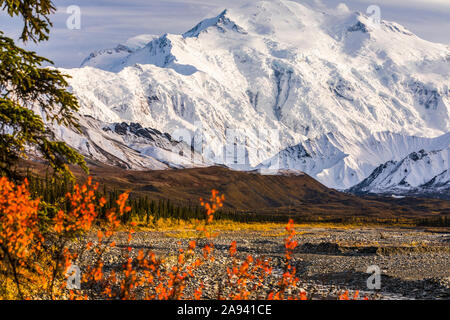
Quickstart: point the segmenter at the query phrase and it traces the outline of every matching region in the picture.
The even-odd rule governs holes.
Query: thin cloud
[[[395,7],[409,9],[413,8],[426,10],[429,11],[440,11],[444,10],[450,12],[450,0],[394,0],[396,1],[389,0],[379,0],[375,1],[371,0],[356,0],[362,3],[372,4],[376,3],[377,5],[384,6]]]

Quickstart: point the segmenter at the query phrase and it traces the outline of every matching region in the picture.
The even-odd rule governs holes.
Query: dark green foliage
[[[78,109],[78,103],[75,97],[66,89],[68,85],[65,76],[55,69],[41,67],[45,63],[53,63],[49,60],[39,56],[35,53],[27,51],[17,46],[12,39],[6,37],[0,30],[0,174],[14,177],[13,167],[19,158],[24,157],[28,148],[33,148],[45,159],[54,170],[58,174],[73,178],[67,164],[76,164],[87,170],[83,157],[64,143],[56,141],[47,124],[59,124],[79,130],[74,114]],[[21,40],[26,41],[31,40],[36,42],[48,39],[48,35],[51,24],[47,16],[55,10],[49,0],[30,1],[0,0],[0,6],[11,16],[19,16],[23,18],[24,24]]]
[[[0,0],[0,7],[10,15],[11,17],[18,16],[23,19],[24,25],[20,39],[25,42],[29,40],[36,42],[48,40],[48,35],[52,24],[48,17],[50,14],[54,13],[56,9],[50,0],[27,0],[23,1],[17,0]]]
[[[53,176],[46,174],[44,178],[37,177],[27,172],[26,177],[29,184],[29,189],[30,193],[33,198],[40,198],[40,202],[38,214],[41,231],[46,231],[47,227],[51,225],[51,220],[59,210],[63,209],[68,210],[69,208],[69,204],[66,198],[67,192],[73,191],[73,181],[66,177],[57,179]]]
[[[425,219],[421,219],[418,224],[419,226],[438,227],[450,227],[450,220],[448,216],[440,216],[440,217]]]

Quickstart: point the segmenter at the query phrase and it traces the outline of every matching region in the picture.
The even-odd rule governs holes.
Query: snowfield
[[[227,10],[215,17],[203,21],[182,35],[168,34],[160,36],[142,35],[114,48],[95,52],[85,59],[80,68],[60,70],[71,76],[70,86],[80,102],[80,116],[84,133],[80,135],[68,129],[55,127],[57,135],[89,157],[104,162],[135,169],[158,169],[223,164],[241,170],[280,168],[303,171],[331,188],[346,189],[362,182],[377,170],[383,172],[364,186],[372,192],[413,188],[429,183],[441,187],[449,182],[450,110],[450,50],[448,46],[423,40],[396,23],[383,21],[379,25],[361,13],[349,11],[342,7],[328,12],[290,1],[272,0],[251,3],[240,8]],[[410,155],[414,153],[423,158],[413,162]]]

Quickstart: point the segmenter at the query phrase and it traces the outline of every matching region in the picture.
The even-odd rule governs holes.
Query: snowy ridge
[[[186,130],[190,135],[203,137],[204,146],[196,149],[210,163],[220,163],[229,165],[224,147],[227,143],[227,129],[243,131],[242,143],[245,149],[245,162],[233,167],[245,170],[270,167],[279,155],[281,169],[303,170],[329,187],[347,189],[363,181],[380,165],[390,161],[400,161],[412,152],[441,150],[448,146],[450,122],[450,50],[448,46],[422,40],[398,24],[383,21],[377,26],[365,15],[340,8],[329,12],[286,0],[253,2],[240,8],[226,10],[216,17],[204,20],[182,35],[166,34],[160,37],[150,37],[132,46],[125,45],[112,50],[91,55],[79,69],[61,70],[72,76],[70,84],[81,105],[80,114],[89,116],[104,125],[137,123],[144,128],[153,128],[173,135],[178,130]],[[276,131],[278,138],[269,139],[260,133],[261,129]],[[130,160],[134,167],[148,168],[138,157]],[[116,153],[116,146],[102,145],[108,153]],[[95,126],[91,129],[101,136],[106,132]],[[128,147],[135,144],[121,138],[121,144]],[[169,155],[165,153],[156,153],[160,160]],[[155,153],[149,152],[148,159]]]
[[[412,153],[400,161],[389,161],[375,169],[371,175],[359,184],[350,189],[351,192],[360,193],[372,193],[395,194],[399,195],[404,194],[417,193],[441,193],[450,199],[449,161],[450,163],[450,146],[445,149],[429,152],[422,150]]]
[[[386,132],[379,132],[362,141],[348,141],[344,136],[337,134],[328,134],[316,139],[308,140],[301,144],[285,149],[274,157],[265,161],[257,167],[262,168],[269,168],[273,166],[279,161],[282,168],[304,171],[315,177],[326,185],[346,185],[353,186],[367,177],[380,164],[390,161],[399,161],[413,152],[418,150],[431,151],[444,149],[450,147],[450,133],[434,138],[427,138],[397,134]],[[445,161],[443,169],[449,163]]]
[[[208,28],[214,27],[221,32],[225,33],[227,30],[234,31],[245,34],[246,32],[239,26],[228,18],[227,13],[229,11],[225,10],[218,16],[214,18],[204,20],[192,29],[182,35],[184,38],[193,37],[197,37],[203,32],[207,32]]]
[[[88,116],[79,117],[81,130],[81,134],[76,131],[60,126],[54,126],[53,131],[58,139],[66,141],[82,154],[90,159],[98,161],[106,164],[118,166],[127,169],[142,170],[140,169],[162,170],[172,168],[180,168],[199,167],[212,164],[198,154],[193,151],[190,146],[182,142],[175,141],[169,134],[160,132],[159,130],[150,128],[143,128],[139,123],[115,123],[109,124],[103,123]]]
[[[123,44],[118,44],[115,48],[99,50],[92,53],[81,63],[81,67],[89,66],[107,70],[111,68],[116,64],[118,60],[125,58],[130,54],[145,46],[146,44],[155,39],[160,37],[153,35],[147,35],[143,34],[129,39]]]

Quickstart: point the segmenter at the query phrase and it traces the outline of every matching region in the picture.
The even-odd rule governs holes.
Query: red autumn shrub
[[[198,240],[190,240],[186,248],[181,248],[175,257],[160,258],[150,250],[140,250],[134,257],[132,251],[133,223],[127,226],[121,225],[121,217],[132,209],[126,205],[129,193],[122,193],[116,202],[116,207],[107,211],[103,220],[99,222],[99,212],[106,202],[104,198],[96,199],[97,184],[92,184],[90,177],[84,186],[75,186],[74,191],[66,195],[69,205],[66,210],[59,210],[53,219],[51,229],[44,234],[39,230],[38,212],[39,200],[32,200],[28,191],[27,183],[17,186],[6,178],[0,178],[0,297],[8,299],[196,299],[203,299],[205,285],[196,273],[214,259],[214,235],[210,227],[216,211],[222,207],[225,197],[216,190],[212,190],[211,196],[207,201],[200,199],[205,211],[204,224],[198,227],[199,237],[204,236],[208,243],[198,249]],[[296,268],[291,265],[293,252],[296,247],[294,224],[291,219],[286,227],[285,252],[282,275],[269,293],[264,290],[264,284],[273,274],[272,260],[249,255],[242,259],[238,259],[237,244],[234,240],[229,248],[230,264],[226,266],[226,288],[219,288],[215,296],[219,299],[307,299],[306,292],[299,290],[299,280],[296,276]],[[73,265],[80,265],[82,272],[80,279],[81,289],[67,289],[67,282],[74,279],[67,272]],[[106,254],[112,251],[119,256],[119,267],[106,269]],[[118,236],[118,230],[125,227],[129,232],[123,248],[118,248],[118,243],[122,242]],[[348,300],[348,292],[339,297]]]

